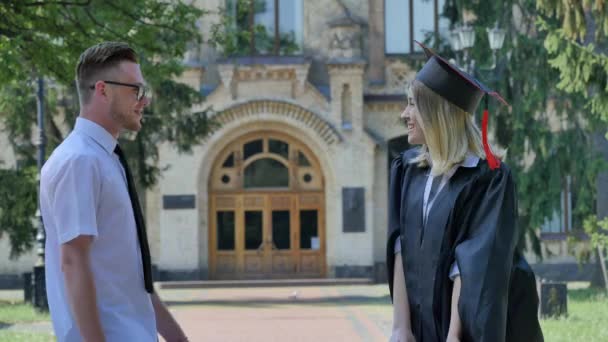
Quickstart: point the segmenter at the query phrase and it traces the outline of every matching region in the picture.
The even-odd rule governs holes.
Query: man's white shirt
[[[48,302],[56,336],[59,342],[83,341],[73,316],[61,266],[61,245],[81,235],[93,236],[90,252],[90,261],[96,289],[96,297],[100,320],[107,341],[157,341],[155,316],[150,294],[145,291],[141,257],[135,222],[124,171],[114,151],[117,141],[104,128],[89,120],[78,118],[73,131],[53,153],[42,169],[40,191],[40,206],[46,233],[46,281]]]

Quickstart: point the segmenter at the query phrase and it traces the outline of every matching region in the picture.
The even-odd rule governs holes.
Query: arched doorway
[[[324,277],[326,268],[325,255],[324,181],[318,160],[304,144],[289,136],[274,131],[262,131],[243,136],[230,143],[219,155],[213,166],[209,183],[210,195],[209,246],[210,278],[215,279],[244,279]]]

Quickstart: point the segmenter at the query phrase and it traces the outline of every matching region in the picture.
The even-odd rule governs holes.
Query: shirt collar
[[[97,143],[105,149],[108,153],[112,154],[117,144],[117,140],[107,131],[103,127],[96,123],[90,120],[81,117],[77,117],[74,131],[81,133],[93,139]]]
[[[480,159],[478,156],[469,151],[466,155],[464,160],[461,162],[455,165],[449,170],[444,174],[446,175],[448,179],[451,178],[459,167],[472,168],[477,166]],[[427,161],[429,165],[432,165],[432,162],[428,156],[427,157]]]
[[[460,164],[460,166],[468,168],[476,167],[480,159],[478,156],[470,152],[468,152],[466,156],[464,161]]]
[[[476,167],[478,163],[480,158],[476,155],[472,153],[469,151],[465,157],[465,159],[460,163],[455,165],[445,174],[450,178],[451,178],[459,167],[471,168]]]

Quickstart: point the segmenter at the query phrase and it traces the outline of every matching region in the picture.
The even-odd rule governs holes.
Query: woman
[[[492,153],[486,137],[487,111],[484,111],[484,131],[481,135],[471,116],[486,93],[506,104],[498,94],[493,92],[420,44],[430,58],[412,82],[407,106],[401,116],[408,126],[408,143],[422,146],[404,152],[391,166],[389,205],[389,236],[387,246],[387,262],[394,313],[392,341],[492,341],[543,341],[537,317],[538,300],[534,275],[524,259],[516,250],[518,231],[516,224],[517,212],[514,183],[510,169]]]

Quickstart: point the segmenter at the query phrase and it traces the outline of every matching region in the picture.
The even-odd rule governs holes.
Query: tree
[[[199,91],[173,80],[183,71],[183,56],[189,46],[197,46],[202,40],[197,23],[206,13],[184,1],[129,0],[35,1],[8,0],[0,2],[0,84],[0,119],[9,137],[19,165],[16,169],[3,170],[0,174],[0,194],[13,194],[10,200],[3,199],[0,215],[0,234],[5,233],[10,237],[13,257],[31,247],[34,231],[31,222],[36,206],[36,199],[30,191],[20,191],[35,184],[35,150],[32,134],[36,116],[34,79],[44,77],[52,86],[47,93],[45,125],[48,139],[47,154],[65,138],[63,126],[73,124],[78,113],[77,95],[73,81],[78,57],[88,47],[103,40],[126,41],[139,53],[142,71],[154,94],[152,104],[146,110],[143,128],[134,140],[120,142],[127,152],[138,184],[143,188],[153,186],[163,165],[158,165],[158,144],[171,141],[179,151],[187,151],[205,135],[212,124],[206,111],[190,113],[193,104],[201,103],[203,99]],[[22,215],[22,220],[14,219],[18,215]]]
[[[571,94],[555,87],[559,80],[559,73],[550,65],[550,57],[543,45],[546,33],[538,30],[535,21],[540,15],[533,0],[478,1],[473,0],[447,0],[444,14],[454,22],[459,22],[465,11],[474,14],[477,42],[472,54],[477,61],[491,61],[491,54],[485,28],[494,26],[496,22],[508,30],[504,46],[500,54],[497,72],[484,72],[482,66],[479,77],[491,87],[499,91],[511,104],[511,109],[498,105],[491,105],[490,125],[494,127],[497,143],[508,148],[507,163],[512,167],[516,179],[519,204],[519,225],[524,233],[519,241],[522,247],[527,235],[535,252],[540,255],[540,244],[535,231],[555,212],[560,212],[560,199],[564,182],[571,175],[573,194],[573,226],[582,230],[582,222],[594,209],[593,201],[595,197],[594,180],[600,166],[592,151],[592,137],[588,129],[588,122],[581,116],[580,107],[583,99],[575,94]]]
[[[546,17],[539,19],[539,25],[542,30],[546,31],[545,46],[551,57],[550,64],[560,72],[560,82],[557,87],[567,92],[579,94],[585,98],[585,104],[591,113],[608,123],[608,42],[605,38],[608,34],[608,4],[603,0],[571,0],[567,1],[547,0],[537,0],[537,7]]]
[[[608,161],[606,123],[608,123],[608,40],[608,4],[603,0],[584,0],[574,1],[538,0],[537,7],[546,17],[539,19],[539,26],[546,32],[545,47],[551,56],[550,65],[559,71],[560,79],[558,87],[569,93],[580,95],[584,100],[584,108],[589,111],[588,120],[594,123],[605,122],[595,130],[596,148]],[[597,251],[596,256],[600,262],[604,284],[608,291],[608,276],[606,272],[606,265],[603,261],[605,250],[608,246],[608,198],[598,195],[596,218],[592,213],[585,221],[585,229]],[[608,194],[608,171],[603,171],[597,177],[596,190],[598,194]]]

